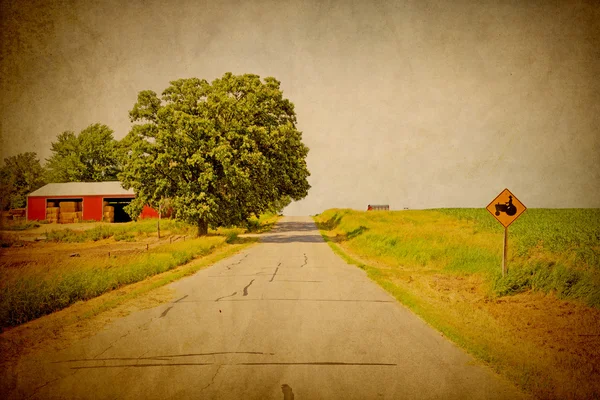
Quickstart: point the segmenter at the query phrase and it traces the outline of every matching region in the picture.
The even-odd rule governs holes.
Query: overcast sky
[[[273,76],[281,81],[284,95],[296,105],[298,126],[309,149],[308,163],[312,188],[307,198],[286,208],[286,214],[314,214],[335,206],[366,209],[367,204],[389,204],[392,209],[446,207],[484,207],[506,186],[528,207],[600,207],[600,3],[596,1],[393,1],[389,0],[196,1],[116,1],[82,0],[60,1],[1,1],[0,122],[2,158],[26,151],[36,151],[42,160],[50,156],[50,143],[64,130],[78,131],[97,121],[112,127],[118,140],[130,130],[128,115],[140,90],[150,89],[161,93],[174,78],[197,77],[211,81],[227,72]]]

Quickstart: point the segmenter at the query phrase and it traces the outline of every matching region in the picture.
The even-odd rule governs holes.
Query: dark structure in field
[[[368,205],[367,211],[378,210],[390,211],[389,210],[389,205]]]

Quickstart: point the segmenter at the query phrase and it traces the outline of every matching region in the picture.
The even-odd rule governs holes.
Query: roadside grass
[[[22,231],[37,228],[47,222],[31,221],[22,221],[14,222],[10,222],[4,223],[0,225],[0,230],[15,231]]]
[[[97,241],[113,237],[117,241],[136,241],[136,239],[156,235],[157,229],[157,219],[147,219],[138,221],[118,224],[100,223],[92,228],[83,231],[70,229],[51,230],[46,233],[46,240],[51,242],[80,243],[93,241]],[[252,216],[246,224],[240,227],[221,227],[209,230],[209,233],[223,235],[228,238],[228,243],[232,243],[236,241],[238,235],[248,232],[257,233],[261,233],[270,230],[280,216],[272,213],[268,213],[258,217]],[[165,235],[183,235],[194,236],[198,227],[173,219],[164,219],[160,221],[161,233]]]
[[[101,256],[72,257],[62,261],[57,266],[56,261],[40,259],[26,265],[11,266],[8,259],[0,270],[0,328],[15,326],[64,308],[78,301],[88,300],[104,293],[164,272],[185,264],[198,257],[203,257],[222,247],[246,245],[257,241],[250,238],[239,238],[238,234],[246,232],[245,228],[230,227],[211,230],[207,236],[155,246],[146,251],[133,251],[123,255],[106,257],[105,253]],[[49,241],[63,243],[54,246],[64,246],[70,243],[92,242],[113,237],[115,241],[133,241],[139,236],[154,231],[156,227],[156,219],[125,224],[103,224],[86,231],[61,230],[48,233]],[[188,234],[193,237],[197,227],[176,221],[162,220],[161,230],[181,235]],[[265,225],[270,227],[278,217],[268,216],[258,220],[258,229],[265,229]]]
[[[280,216],[274,213],[266,213],[258,217],[254,216],[249,219],[246,225],[246,229],[248,233],[261,233],[269,231],[278,220],[279,220]]]
[[[49,274],[43,279],[38,279],[39,275],[25,274],[18,279],[4,283],[0,288],[0,319],[3,327],[18,325],[66,307],[77,301],[90,299],[103,293],[166,271],[188,262],[197,257],[209,254],[225,243],[226,237],[215,236],[200,238],[164,245],[151,249],[145,253],[131,256],[94,259],[78,263],[74,262],[71,268],[61,268],[59,272]]]
[[[145,220],[135,221],[124,223],[99,223],[91,229],[81,231],[69,229],[51,230],[46,233],[46,240],[54,242],[77,243],[96,241],[113,237],[117,240],[135,241],[136,237],[146,237],[157,234],[157,219],[145,219]],[[172,219],[162,219],[160,222],[161,233],[188,235],[194,236],[196,228],[189,224]]]
[[[529,210],[509,228],[509,268],[507,276],[503,278],[500,270],[503,229],[486,210],[458,209],[387,212],[361,212],[344,209],[331,209],[314,218],[323,236],[333,250],[348,262],[365,270],[369,277],[440,332],[522,388],[540,398],[600,398],[599,372],[592,340],[600,331],[591,308],[571,306],[585,322],[582,326],[566,327],[559,338],[553,323],[565,319],[564,305],[555,305],[541,321],[525,321],[519,316],[510,315],[517,308],[519,294],[525,292],[551,293],[548,299],[530,305],[534,307],[550,304],[555,296],[598,307],[598,266],[596,257],[598,248],[598,210]],[[503,307],[507,294],[517,302]]]

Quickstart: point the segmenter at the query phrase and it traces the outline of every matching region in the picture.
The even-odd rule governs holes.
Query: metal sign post
[[[503,253],[502,264],[502,274],[504,277],[507,271],[506,265],[507,257],[507,248],[508,226],[518,218],[527,208],[507,189],[503,190],[486,208],[504,227]]]
[[[506,273],[506,268],[507,248],[507,235],[508,229],[506,226],[504,229],[503,252],[502,265],[502,276],[504,277]]]

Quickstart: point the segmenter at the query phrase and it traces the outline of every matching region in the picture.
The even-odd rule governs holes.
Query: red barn
[[[28,195],[27,200],[27,220],[47,220],[47,209],[54,209],[61,208],[61,203],[68,206],[68,210],[76,213],[80,220],[92,220],[101,221],[105,215],[106,207],[110,208],[111,218],[116,222],[126,222],[132,220],[123,209],[136,196],[132,189],[128,190],[124,189],[118,181],[110,182],[84,182],[50,183]],[[158,213],[153,209],[147,206],[142,211],[141,218],[158,217]]]

